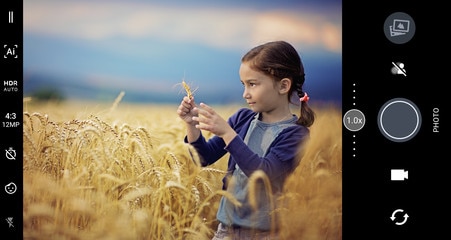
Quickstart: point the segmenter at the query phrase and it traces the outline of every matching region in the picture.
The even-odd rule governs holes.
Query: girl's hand
[[[192,117],[192,120],[199,123],[195,127],[201,130],[205,130],[210,132],[224,139],[227,144],[237,135],[235,131],[231,128],[227,121],[225,120],[218,114],[209,106],[203,103],[200,103],[200,108],[195,106],[194,110],[199,114],[197,116]]]
[[[194,101],[194,98],[191,98],[191,99],[186,96],[185,96],[182,101],[177,110],[177,114],[178,114],[180,118],[188,124],[195,125],[198,123],[192,119],[197,116],[198,116],[196,109],[195,111],[196,105]]]

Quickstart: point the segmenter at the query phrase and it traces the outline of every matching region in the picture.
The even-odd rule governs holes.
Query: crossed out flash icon
[[[9,224],[9,228],[14,227],[13,222],[13,217],[10,217],[6,218],[7,223]]]

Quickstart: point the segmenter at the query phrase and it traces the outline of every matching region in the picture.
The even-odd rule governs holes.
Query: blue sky
[[[306,81],[304,89],[308,91],[312,101],[328,101],[341,102],[341,45],[342,17],[341,1],[201,1],[140,1],[88,0],[72,1],[24,0],[24,95],[43,86],[58,87],[68,98],[85,98],[97,100],[113,99],[122,91],[126,92],[123,101],[158,102],[179,102],[182,95],[179,84],[183,78],[197,89],[196,99],[213,103],[237,103],[244,102],[238,72],[241,56],[252,47],[265,42],[275,40],[285,40],[293,44],[300,54],[306,70]]]

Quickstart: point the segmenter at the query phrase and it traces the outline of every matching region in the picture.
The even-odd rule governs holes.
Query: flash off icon
[[[391,172],[391,180],[394,181],[405,181],[403,180],[408,179],[408,171],[407,171],[403,169],[392,169]]]

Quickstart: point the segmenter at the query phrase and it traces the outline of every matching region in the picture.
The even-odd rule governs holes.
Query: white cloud
[[[119,37],[127,39],[150,39],[154,38],[166,41],[200,43],[215,47],[230,49],[246,49],[258,43],[270,40],[283,39],[306,47],[318,47],[337,52],[341,52],[341,20],[335,23],[333,19],[340,19],[341,12],[337,12],[329,19],[329,14],[318,15],[307,10],[301,11],[280,10],[267,12],[248,9],[244,10],[237,8],[205,8],[201,7],[183,8],[172,6],[154,5],[143,3],[126,3],[88,2],[24,1],[24,31],[41,34],[81,40],[96,41],[102,41],[115,37]]]

